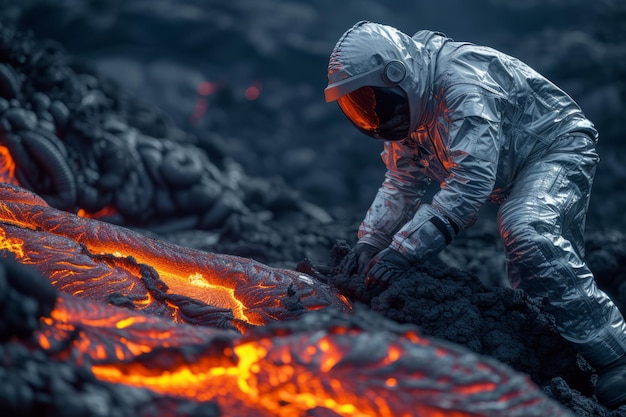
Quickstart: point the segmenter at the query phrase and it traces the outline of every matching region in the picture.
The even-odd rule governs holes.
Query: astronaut
[[[555,318],[560,334],[574,345],[600,376],[595,388],[598,401],[611,408],[626,403],[626,324],[616,305],[598,287],[584,260],[584,225],[595,169],[599,160],[595,147],[599,133],[571,97],[520,60],[490,48],[453,40],[440,33],[424,30],[410,36],[390,26],[360,21],[342,35],[330,55],[326,102],[337,101],[344,114],[361,132],[385,142],[381,156],[387,168],[384,180],[358,230],[358,242],[340,264],[340,273],[364,275],[367,287],[387,285],[396,275],[440,252],[456,235],[474,224],[480,206],[489,199],[498,205],[498,228],[506,253],[507,268],[511,285],[543,299]],[[429,203],[421,200],[432,179],[441,185]]]

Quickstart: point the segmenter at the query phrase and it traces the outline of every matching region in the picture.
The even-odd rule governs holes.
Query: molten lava
[[[302,312],[333,306],[345,311],[351,309],[348,301],[333,288],[301,273],[273,268],[245,258],[208,253],[167,243],[146,237],[127,229],[52,208],[36,195],[18,187],[2,184],[0,188],[0,250],[13,253],[20,262],[31,265],[48,277],[53,285],[63,292],[96,301],[111,301],[112,299],[147,313],[170,317],[175,321],[224,327],[230,325],[242,330],[249,325],[263,325],[273,321],[297,318]]]
[[[100,380],[150,389],[163,395],[186,398],[195,401],[216,401],[223,416],[304,416],[315,410],[313,415],[458,417],[481,416],[568,416],[560,406],[544,397],[525,375],[513,373],[508,367],[443,342],[427,339],[418,334],[415,328],[371,322],[378,319],[362,311],[351,317],[326,311],[306,314],[301,320],[279,323],[252,329],[244,336],[235,332],[175,323],[159,318],[62,294],[50,318],[42,319],[42,327],[34,336],[39,346],[61,361],[71,358],[79,363],[89,363],[95,376]]]
[[[566,410],[547,398],[524,374],[517,374],[507,367],[444,342],[424,338],[415,328],[392,324],[371,313],[344,314],[352,309],[348,301],[332,288],[297,272],[272,268],[244,258],[207,253],[151,239],[127,229],[54,209],[39,197],[17,186],[0,184],[0,255],[10,255],[40,271],[60,292],[50,317],[44,317],[28,346],[46,352],[49,358],[88,367],[100,381],[149,389],[165,397],[217,403],[223,416],[414,416],[433,417],[522,416],[569,416]],[[127,307],[110,306],[107,302]]]
[[[19,185],[17,180],[15,176],[15,163],[11,155],[9,150],[6,146],[0,145],[0,182],[9,183],[15,185]]]

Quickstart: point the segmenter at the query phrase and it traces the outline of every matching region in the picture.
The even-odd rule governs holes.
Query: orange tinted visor
[[[385,87],[372,87],[366,86],[358,89],[337,99],[339,106],[343,112],[359,130],[374,138],[388,140],[400,140],[408,137],[409,123],[409,110],[408,101],[402,93]]]
[[[375,111],[376,103],[375,95],[372,87],[362,87],[352,92],[337,99],[338,103],[341,109],[344,113],[359,129],[367,131],[376,129],[380,123],[378,116]]]

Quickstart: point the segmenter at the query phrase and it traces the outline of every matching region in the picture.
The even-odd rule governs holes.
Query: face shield
[[[362,74],[332,83],[325,90],[326,102],[337,100],[341,109],[357,128],[369,136],[378,139],[394,141],[405,139],[409,135],[410,121],[409,103],[405,93],[398,85],[404,78],[406,74],[406,68],[402,62],[395,60]]]
[[[341,97],[337,100],[340,108],[356,127],[364,133],[374,138],[393,141],[405,139],[409,133],[410,118],[408,101],[400,89],[384,87],[371,87],[365,86]]]

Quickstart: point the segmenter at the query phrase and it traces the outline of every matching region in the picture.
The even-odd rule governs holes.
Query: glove
[[[365,285],[369,290],[379,285],[382,289],[387,286],[392,278],[406,271],[412,267],[413,263],[399,252],[389,248],[387,248],[380,252],[371,260],[365,281]]]
[[[339,273],[350,277],[356,273],[360,275],[364,274],[371,260],[380,250],[371,245],[363,243],[357,243],[343,259],[339,266]]]

